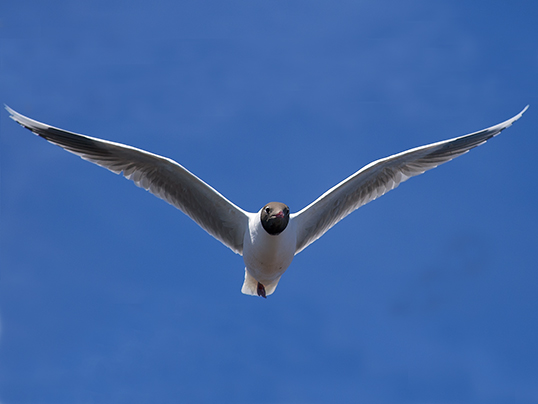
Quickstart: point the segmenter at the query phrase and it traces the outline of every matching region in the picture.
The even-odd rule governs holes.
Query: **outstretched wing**
[[[401,183],[412,177],[423,173],[455,158],[484,143],[491,138],[497,135],[521,117],[528,107],[527,105],[519,114],[504,122],[486,129],[474,133],[416,148],[385,158],[372,162],[329,190],[308,206],[290,217],[297,222],[297,241],[296,254],[320,237],[334,225],[356,209],[394,189]]]
[[[247,213],[231,202],[210,186],[173,160],[129,146],[70,132],[41,123],[24,116],[6,106],[7,111],[16,122],[43,138],[86,160],[106,168],[117,174],[123,173],[126,178],[131,180],[138,186],[145,189],[181,210],[210,234],[238,254],[242,254],[244,233],[248,223]]]

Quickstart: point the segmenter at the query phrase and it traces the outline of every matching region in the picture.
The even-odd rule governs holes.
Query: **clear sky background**
[[[266,300],[240,294],[244,273],[243,260],[199,228],[187,216],[124,179],[45,142],[11,121],[5,111],[0,111],[0,403],[255,403],[269,404],[352,403],[538,403],[538,182],[536,175],[538,140],[538,1],[220,1],[1,1],[0,5],[0,101],[30,117],[72,131],[129,144],[175,159],[244,209],[257,212],[269,200],[283,201],[295,212],[370,161],[417,146],[473,132],[506,120],[531,104],[523,118],[492,141],[451,162],[414,179],[355,212],[296,257],[274,294]]]

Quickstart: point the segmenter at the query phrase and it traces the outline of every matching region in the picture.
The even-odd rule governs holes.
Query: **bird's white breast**
[[[283,232],[278,235],[271,235],[266,232],[261,224],[260,213],[256,213],[249,216],[249,223],[248,230],[245,234],[243,249],[243,258],[247,269],[252,276],[259,282],[263,284],[270,284],[281,276],[290,265],[295,254],[296,246],[296,233],[295,224],[291,220]]]

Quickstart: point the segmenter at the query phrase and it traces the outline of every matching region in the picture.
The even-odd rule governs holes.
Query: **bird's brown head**
[[[273,235],[277,235],[284,231],[287,226],[289,222],[289,216],[290,212],[289,207],[282,203],[278,202],[270,202],[262,208],[260,215],[261,222],[263,227],[268,234]]]

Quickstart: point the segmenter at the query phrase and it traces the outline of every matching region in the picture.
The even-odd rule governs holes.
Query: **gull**
[[[298,212],[291,214],[288,206],[280,202],[270,202],[254,213],[245,211],[227,199],[216,190],[173,160],[131,146],[74,133],[33,120],[6,106],[5,107],[13,120],[48,141],[82,158],[123,176],[184,212],[207,232],[243,258],[245,265],[244,283],[241,290],[244,294],[265,297],[272,294],[294,257],[353,211],[383,195],[411,177],[421,174],[453,159],[484,143],[512,125],[527,110],[528,105],[517,115],[499,124],[470,134],[411,149],[370,163],[330,189],[313,202]]]

